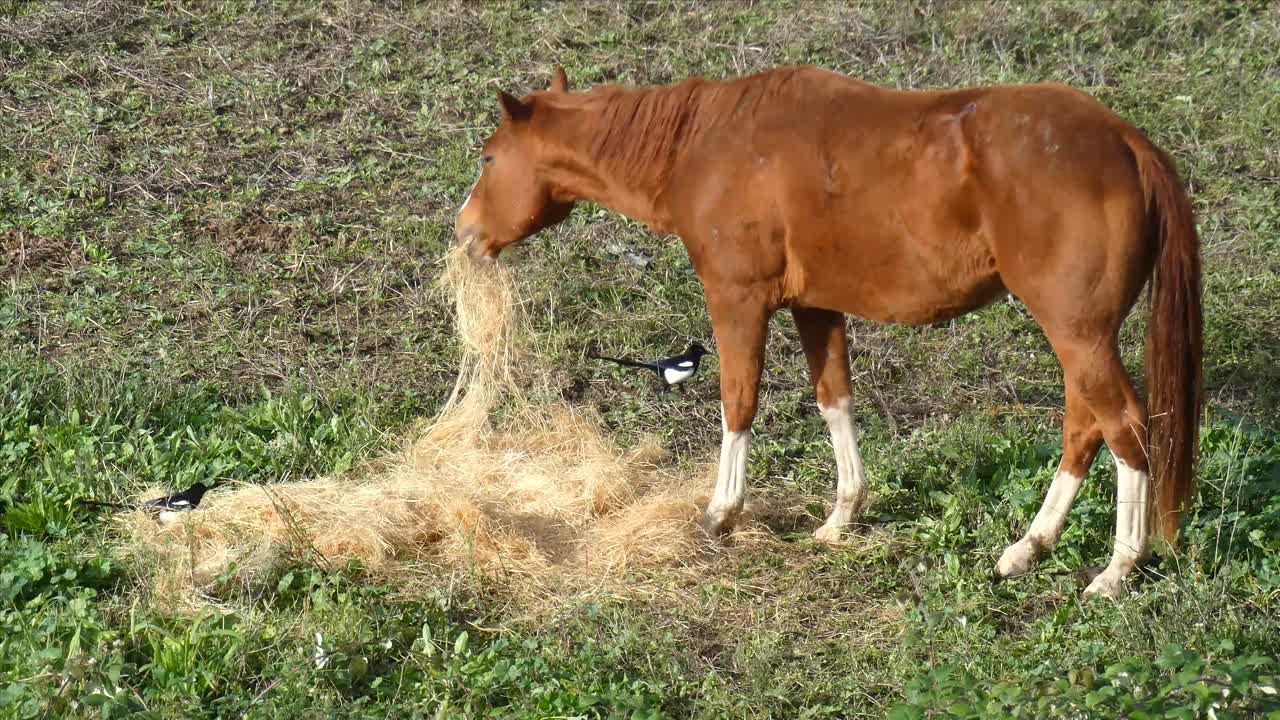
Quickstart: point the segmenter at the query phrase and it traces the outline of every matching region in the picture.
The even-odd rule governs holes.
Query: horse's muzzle
[[[453,242],[466,248],[468,258],[477,263],[490,263],[498,258],[498,251],[489,247],[489,243],[484,241],[484,237],[469,227],[453,234]]]
[[[467,246],[467,252],[472,261],[480,263],[491,263],[495,261],[499,251],[488,248],[487,245],[478,239],[471,239]]]
[[[476,261],[491,261],[496,257],[497,253],[489,248],[480,233],[472,225],[463,228],[455,229],[455,244],[464,247],[471,260]]]

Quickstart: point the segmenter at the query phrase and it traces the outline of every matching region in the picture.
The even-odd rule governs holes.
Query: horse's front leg
[[[716,488],[703,520],[703,527],[714,537],[723,532],[743,506],[745,498],[747,461],[752,437],[751,426],[756,412],[768,321],[771,311],[762,303],[751,302],[739,293],[715,293],[708,291],[708,307],[716,340],[720,371],[723,435]]]
[[[852,417],[850,405],[850,374],[844,315],[834,311],[794,307],[792,312],[807,360],[820,411],[829,428],[837,467],[836,501],[829,518],[814,534],[817,541],[832,543],[839,541],[842,533],[865,502],[867,493],[863,465],[858,446],[858,431]]]

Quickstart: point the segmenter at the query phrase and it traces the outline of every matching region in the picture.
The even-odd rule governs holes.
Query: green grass
[[[535,4],[316,2],[95,2],[0,3],[0,495],[0,717],[1211,717],[1276,717],[1280,639],[1280,244],[1280,8],[1264,2],[1130,3],[866,2]],[[556,61],[577,85],[724,76],[787,63],[815,63],[883,84],[917,87],[1056,79],[1087,90],[1146,130],[1176,158],[1191,188],[1204,243],[1207,396],[1200,494],[1176,552],[1163,554],[1122,603],[1081,603],[1072,570],[1107,558],[1114,511],[1112,469],[1105,452],[1088,479],[1060,545],[1035,576],[993,586],[989,572],[998,554],[1032,519],[1058,457],[1062,391],[1057,363],[1024,308],[1011,300],[939,327],[910,329],[853,321],[857,412],[875,505],[847,548],[817,548],[806,539],[829,503],[835,468],[789,319],[775,320],[751,470],[752,492],[778,505],[766,518],[781,539],[769,553],[725,553],[704,582],[677,595],[583,600],[533,620],[511,609],[483,581],[410,598],[353,568],[326,571],[305,559],[195,615],[168,616],[153,608],[103,516],[72,504],[73,497],[119,498],[146,487],[224,478],[263,484],[344,471],[375,458],[440,404],[451,386],[458,353],[447,299],[433,287],[456,208],[476,174],[476,147],[497,119],[493,91],[543,88]],[[615,353],[657,354],[711,334],[699,286],[680,245],[591,206],[513,253],[544,357],[625,443],[655,432],[681,463],[713,457],[720,437],[714,371],[680,394],[658,397],[644,379],[586,361],[582,349],[592,341]],[[1140,306],[1122,337],[1128,363],[1139,370],[1145,309]],[[618,247],[643,249],[655,258],[644,271],[618,260]]]

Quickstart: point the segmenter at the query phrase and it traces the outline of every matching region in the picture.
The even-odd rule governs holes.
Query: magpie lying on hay
[[[213,488],[198,482],[186,490],[150,500],[131,503],[121,503],[80,499],[78,504],[94,507],[101,507],[122,510],[144,510],[154,515],[159,522],[168,523],[176,519],[178,513],[188,512],[197,508],[207,491]]]

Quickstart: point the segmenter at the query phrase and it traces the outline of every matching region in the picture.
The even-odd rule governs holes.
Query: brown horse
[[[1137,129],[1080,91],[1051,84],[981,87],[949,91],[900,91],[877,87],[817,68],[793,67],[725,81],[689,80],[672,86],[637,89],[609,86],[571,93],[563,70],[557,67],[549,90],[518,98],[499,91],[501,124],[484,143],[482,172],[456,219],[455,234],[475,258],[495,258],[503,248],[565,218],[578,200],[589,200],[681,238],[702,283],[720,357],[723,437],[717,486],[703,521],[717,534],[741,507],[768,320],[782,306],[793,315],[835,451],[838,481],[834,510],[814,536],[836,542],[867,496],[852,414],[844,314],[882,322],[926,324],[958,317],[1012,292],[1043,328],[1063,368],[1066,400],[1062,458],[1042,507],[1024,536],[1005,550],[995,566],[1000,577],[1025,573],[1056,543],[1078,488],[1103,441],[1114,455],[1117,469],[1117,527],[1112,559],[1085,592],[1117,597],[1127,574],[1149,553],[1151,527],[1171,542],[1193,491],[1193,469],[1201,402],[1201,315],[1199,246],[1191,209],[1172,162]],[[1117,333],[1150,275],[1151,295],[1147,368],[1150,414],[1122,365]]]

